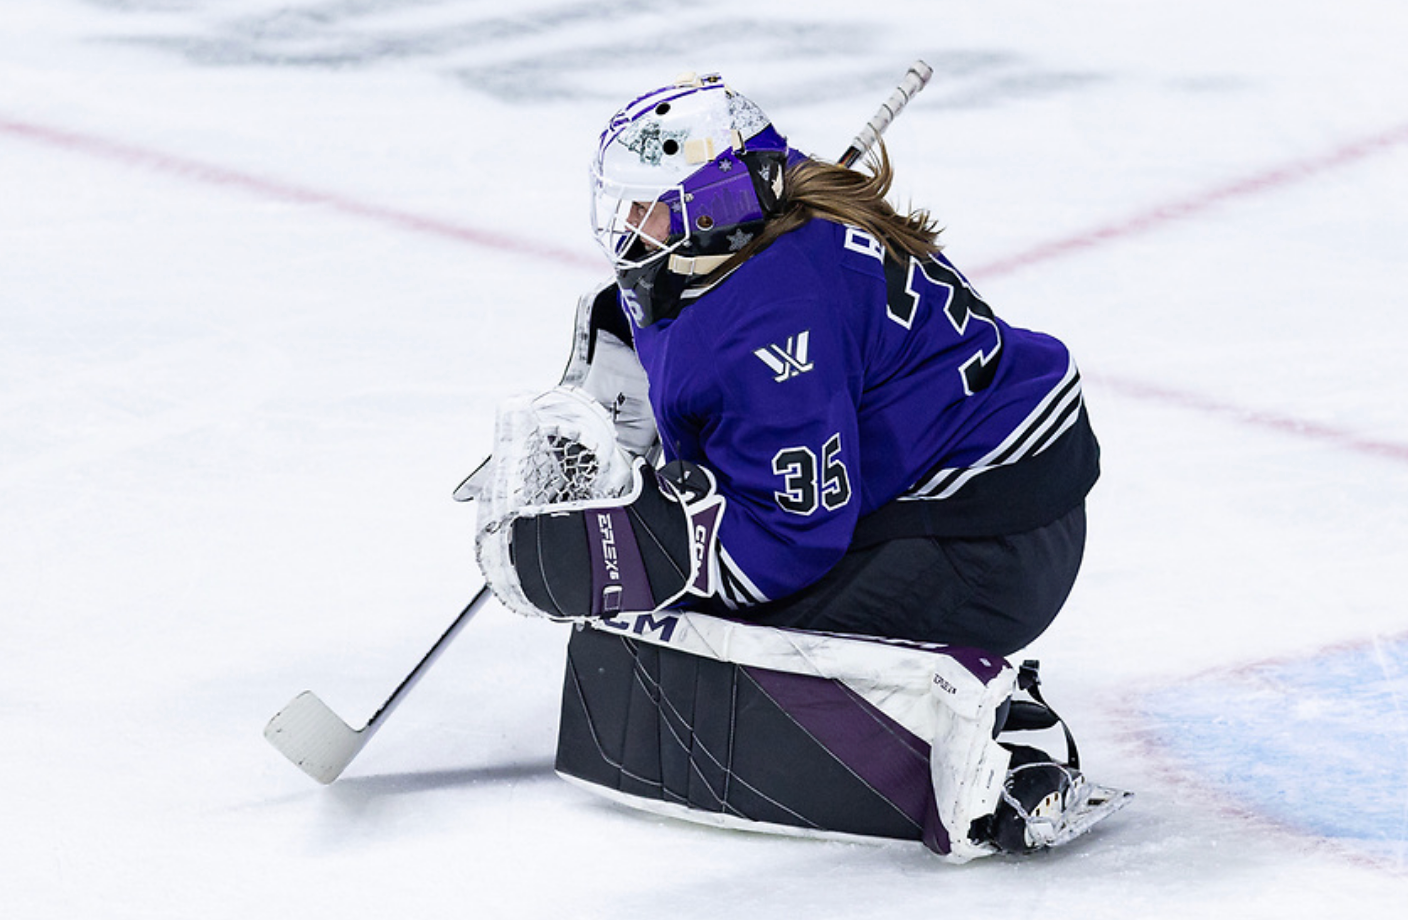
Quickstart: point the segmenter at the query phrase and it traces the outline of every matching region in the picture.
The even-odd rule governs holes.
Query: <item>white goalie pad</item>
[[[593,328],[593,313],[598,298],[608,291],[615,291],[616,285],[613,279],[583,294],[577,306],[572,351],[560,384],[582,388],[610,412],[616,431],[618,446],[633,456],[648,456],[658,444],[658,436],[649,400],[647,375],[632,346],[606,329]]]
[[[615,278],[604,281],[579,297],[574,319],[574,331],[571,351],[559,385],[581,387],[589,369],[588,357],[591,351],[591,322],[595,301],[607,290],[616,287]]]
[[[960,863],[997,852],[991,844],[971,842],[967,833],[975,820],[992,813],[1000,801],[1010,755],[992,736],[999,710],[1016,690],[1016,672],[1004,658],[970,649],[762,627],[691,612],[668,611],[589,621],[587,627],[697,656],[746,667],[836,681],[929,747],[929,772],[942,838],[937,845],[927,840],[945,861]],[[670,814],[706,823],[796,834],[796,827],[768,827],[721,812],[697,811],[675,804],[666,809]],[[630,805],[661,812],[661,803],[638,797]],[[833,836],[807,830],[808,835]]]
[[[560,386],[536,396],[512,398],[501,405],[497,414],[493,452],[478,492],[476,555],[484,577],[500,601],[514,611],[535,617],[543,614],[525,597],[512,563],[510,541],[513,520],[525,514],[539,514],[549,507],[565,510],[626,494],[634,482],[631,459],[617,446],[614,427],[608,414],[590,395],[575,387]]]
[[[611,412],[619,446],[633,456],[649,456],[658,444],[658,436],[653,413],[649,401],[647,376],[633,348],[607,330],[597,330],[593,357],[581,386]]]
[[[931,772],[940,819],[952,835],[949,859],[960,863],[995,852],[993,845],[969,841],[966,832],[974,820],[993,813],[1001,799],[1011,753],[995,741],[993,731],[998,710],[1016,691],[1016,672],[1003,659],[993,658],[1002,662],[1002,670],[986,683],[965,667],[936,668],[931,687],[934,705],[935,730],[932,739]],[[950,671],[958,679],[949,680],[945,670]]]

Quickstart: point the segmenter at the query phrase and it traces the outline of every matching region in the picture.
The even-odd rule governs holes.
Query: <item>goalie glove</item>
[[[693,593],[704,597],[712,593],[717,527],[725,500],[714,492],[712,477],[699,467],[672,465],[675,478],[637,458],[630,492],[619,499],[537,509],[521,514],[511,523],[510,550],[513,572],[525,597],[535,609],[554,619],[603,616],[660,610]],[[697,491],[687,491],[686,480],[696,485]]]
[[[571,388],[590,396],[601,406],[614,430],[613,437],[620,448],[631,456],[659,458],[660,444],[649,399],[647,376],[633,348],[631,329],[617,303],[617,289],[614,279],[580,297],[575,317],[573,346],[558,389]],[[487,460],[460,483],[453,494],[456,501],[482,500],[492,487],[488,481],[494,474],[492,462]]]
[[[673,478],[665,479],[642,460],[634,461],[618,447],[612,420],[590,394],[574,387],[560,387],[533,398],[512,400],[499,409],[493,458],[479,502],[478,562],[487,581],[503,604],[520,613],[562,619],[654,610],[672,603],[689,591],[711,594],[715,533],[724,499],[714,494],[712,477],[698,468],[672,464]]]

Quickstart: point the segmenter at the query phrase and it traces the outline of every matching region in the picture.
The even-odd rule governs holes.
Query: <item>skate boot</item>
[[[1048,755],[1038,749],[1022,746],[1006,745],[1012,752],[1012,759],[1000,802],[979,833],[1005,853],[1023,853],[1055,845],[1065,825],[1064,815],[1079,802],[1086,783],[1079,772],[1054,762]]]
[[[1089,783],[1079,769],[1079,754],[1069,729],[1041,696],[1037,662],[1027,660],[1019,671],[1018,687],[1032,699],[1011,701],[1000,731],[1005,732],[1038,731],[1060,727],[1068,751],[1064,764],[1036,747],[1002,743],[1012,754],[1000,801],[992,814],[975,822],[970,833],[974,840],[990,843],[1003,853],[1025,853],[1060,846],[1074,839],[1128,803],[1133,794]]]

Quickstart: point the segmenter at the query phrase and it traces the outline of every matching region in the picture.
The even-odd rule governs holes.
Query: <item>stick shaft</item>
[[[364,731],[374,732],[382,720],[394,710],[405,696],[443,652],[450,642],[474,616],[492,594],[487,584],[480,588],[474,597],[450,625],[410,673],[405,677],[388,698],[370,719]]]
[[[360,752],[390,715],[458,633],[478,611],[491,594],[486,584],[474,597],[362,728],[354,729],[309,690],[301,693],[271,718],[264,731],[265,739],[289,760],[318,782],[326,784],[333,782]]]
[[[876,143],[883,132],[917,93],[927,84],[933,73],[932,69],[922,60],[916,60],[890,97],[856,136],[851,145],[838,161],[839,165],[851,167]]]

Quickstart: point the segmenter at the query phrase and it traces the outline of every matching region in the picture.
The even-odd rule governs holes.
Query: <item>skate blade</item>
[[[1063,813],[1062,819],[1047,840],[1042,842],[1042,848],[1056,848],[1066,844],[1090,831],[1092,827],[1128,805],[1134,793],[1088,783],[1086,790],[1080,801]]]

